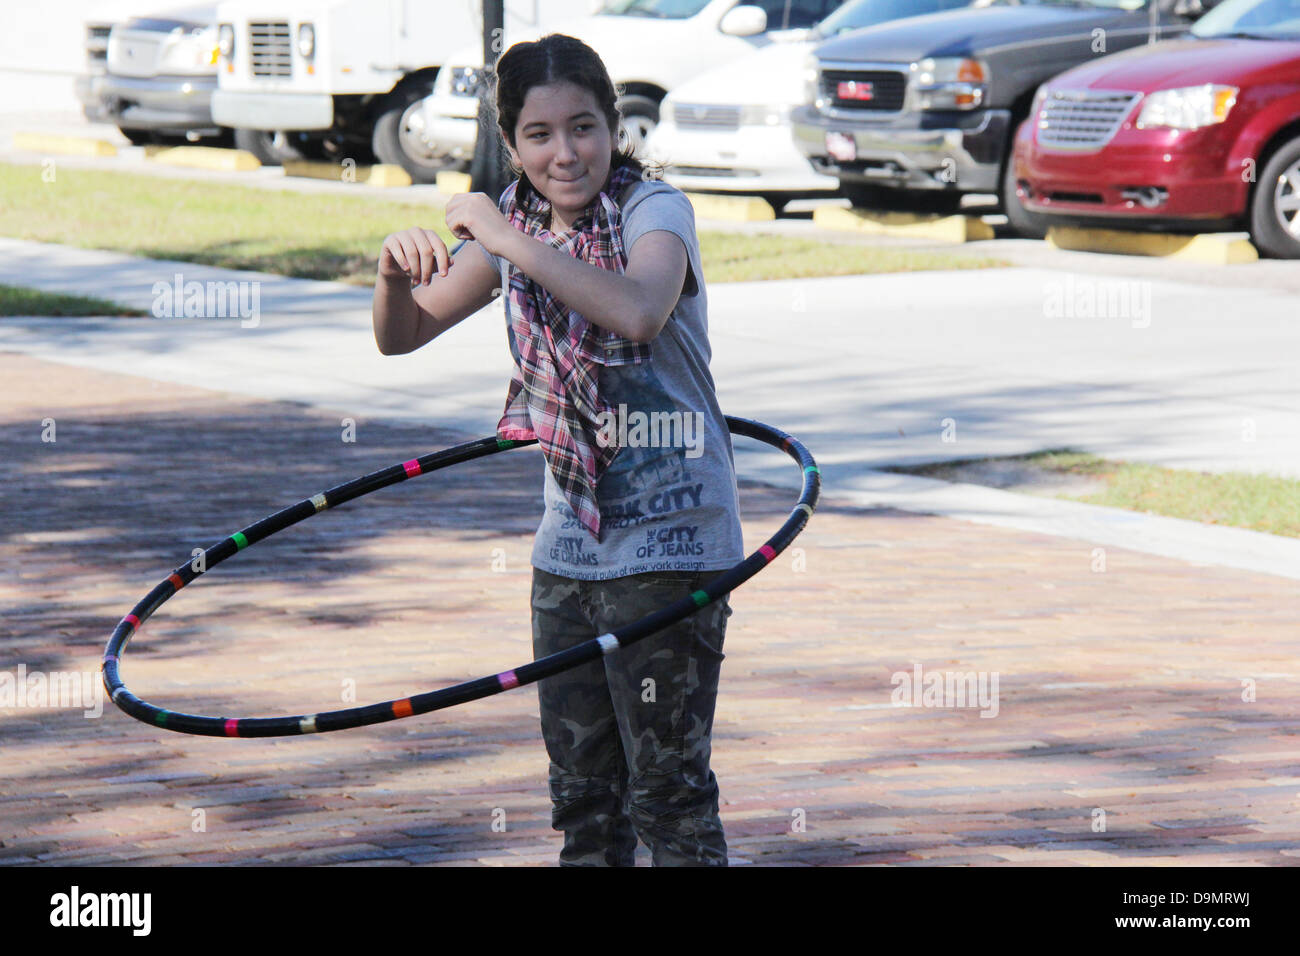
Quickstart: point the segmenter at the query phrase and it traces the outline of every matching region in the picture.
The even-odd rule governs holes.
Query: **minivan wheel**
[[[1272,156],[1260,176],[1252,196],[1249,215],[1251,236],[1256,247],[1263,254],[1275,258],[1300,259],[1300,138],[1286,144]]]
[[[617,105],[621,116],[621,120],[616,148],[621,150],[630,145],[632,155],[640,157],[643,151],[644,143],[658,123],[660,118],[659,104],[653,99],[640,95],[628,95],[619,100]]]
[[[1046,236],[1049,223],[1046,217],[1032,212],[1025,208],[1019,195],[1017,179],[1015,175],[1014,148],[1018,133],[1013,135],[1008,143],[999,199],[1004,213],[1012,230],[1022,238],[1044,239]]]
[[[433,80],[426,79],[401,85],[385,98],[375,119],[372,137],[372,150],[382,163],[400,165],[417,185],[435,183],[437,173],[445,169],[447,164],[421,137],[419,127],[422,122],[422,101],[432,92]]]
[[[263,165],[278,166],[287,161],[297,161],[305,158],[293,141],[293,134],[280,131],[267,131],[236,128],[234,132],[234,140],[236,148],[252,153]]]

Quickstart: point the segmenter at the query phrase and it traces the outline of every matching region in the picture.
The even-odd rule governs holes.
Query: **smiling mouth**
[[[570,183],[578,181],[580,179],[584,178],[582,175],[573,179],[560,179],[556,177],[552,177],[555,181],[563,183]]]

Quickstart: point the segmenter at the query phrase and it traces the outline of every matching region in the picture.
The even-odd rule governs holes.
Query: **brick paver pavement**
[[[1295,582],[1110,549],[1100,557],[1088,543],[836,503],[833,468],[827,468],[827,495],[798,545],[734,595],[713,745],[732,863],[944,865],[1294,865],[1300,861],[1300,709]],[[0,708],[0,863],[110,864],[554,865],[561,837],[552,831],[533,687],[450,710],[358,730],[302,738],[225,740],[172,734],[131,720],[108,703],[98,720],[71,709]],[[540,507],[541,456],[533,448],[482,460],[387,489],[312,519],[232,559],[173,599],[141,630],[124,658],[124,678],[139,695],[174,709],[228,715],[287,714],[337,708],[350,681],[361,704],[416,693],[528,661],[528,557]],[[1,671],[93,671],[115,621],[192,550],[339,481],[473,436],[357,419],[355,443],[342,442],[341,414],[56,365],[0,353]],[[892,674],[978,672],[998,676],[995,717],[976,707],[895,707]],[[749,484],[741,487],[747,548],[755,548],[789,511],[791,492]],[[43,419],[54,419],[55,442],[42,442]]]

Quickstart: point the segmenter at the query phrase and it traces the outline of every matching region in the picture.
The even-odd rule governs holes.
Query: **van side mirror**
[[[757,35],[766,32],[768,27],[766,11],[760,7],[747,4],[743,4],[733,8],[725,14],[719,23],[719,32],[740,37]]]
[[[1206,12],[1206,8],[1202,0],[1175,0],[1172,11],[1173,15],[1193,19],[1198,18]]]

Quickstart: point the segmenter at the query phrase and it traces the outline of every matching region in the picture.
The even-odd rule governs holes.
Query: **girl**
[[[501,275],[515,367],[498,433],[502,438],[538,438],[546,461],[543,516],[533,548],[532,626],[535,657],[543,657],[614,630],[698,588],[744,558],[732,446],[711,378],[705,290],[691,204],[681,192],[659,181],[628,152],[615,149],[619,117],[614,86],[596,52],[576,38],[555,34],[512,46],[496,64],[497,123],[518,177],[495,203],[483,193],[454,196],[445,207],[450,232],[468,240],[453,259],[434,231],[415,227],[386,237],[380,256],[374,303],[374,335],[383,354],[410,353],[488,304]],[[711,732],[729,602],[724,598],[651,637],[539,684],[541,726],[548,753],[553,827],[565,833],[560,865],[632,866],[637,835],[650,849],[654,865],[727,865],[716,778],[710,769]]]

